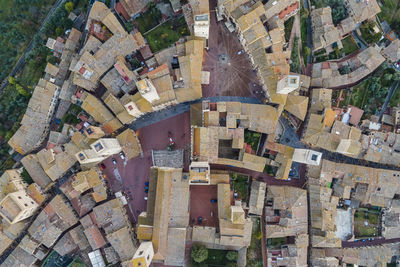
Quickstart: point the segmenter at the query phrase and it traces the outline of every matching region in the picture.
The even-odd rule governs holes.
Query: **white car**
[[[123,152],[121,151],[119,154],[121,159],[124,160],[125,158],[125,156]]]
[[[145,195],[144,200],[146,200],[147,202],[148,198],[147,195],[146,197]]]

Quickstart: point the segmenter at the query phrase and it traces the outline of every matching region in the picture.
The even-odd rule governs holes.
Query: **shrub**
[[[74,3],[70,1],[71,2],[67,2],[65,5],[65,10],[69,13],[71,13],[73,11],[74,7]]]
[[[29,92],[25,90],[26,89],[19,84],[14,85],[16,86],[16,89],[19,94],[23,96],[28,97],[30,96],[30,93]]]
[[[200,263],[204,261],[208,258],[208,251],[206,247],[201,245],[194,245],[191,252],[191,257],[195,262]]]
[[[63,35],[64,34],[64,30],[62,28],[58,27],[55,29],[55,32],[58,37],[59,36]]]
[[[235,251],[228,251],[226,255],[226,258],[230,261],[237,261],[238,255],[239,254]]]
[[[375,33],[374,29],[375,25],[375,22],[371,21],[368,21],[360,26],[360,29],[362,36],[367,43],[369,44],[378,42],[382,35],[380,32],[376,33]]]

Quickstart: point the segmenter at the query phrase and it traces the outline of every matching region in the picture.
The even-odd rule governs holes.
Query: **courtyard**
[[[113,193],[120,191],[124,192],[128,199],[128,204],[129,210],[128,214],[133,222],[136,222],[138,216],[142,211],[146,211],[146,207],[147,203],[145,199],[146,194],[145,191],[145,183],[149,180],[150,169],[153,165],[152,158],[152,150],[164,150],[168,147],[169,141],[169,137],[173,138],[175,145],[175,149],[184,149],[184,160],[185,168],[188,169],[189,160],[188,155],[189,151],[190,137],[189,112],[186,112],[171,118],[169,118],[137,130],[137,133],[141,142],[143,153],[143,157],[139,156],[130,160],[125,163],[117,154],[102,161],[106,167],[103,172],[106,176],[107,185]],[[112,162],[112,158],[117,159],[117,164],[115,170]]]
[[[218,203],[212,203],[210,199],[217,199],[218,194],[217,185],[191,185],[190,188],[190,225],[198,225],[214,227],[218,227]],[[198,218],[202,216],[202,221],[200,225],[198,222]]]
[[[378,236],[379,220],[379,211],[362,208],[355,210],[354,217],[354,232],[355,238],[368,237],[374,237]]]
[[[241,45],[235,32],[230,33],[225,26],[223,21],[217,22],[215,13],[213,11],[210,16],[209,51],[205,50],[203,66],[203,71],[207,71],[211,72],[209,85],[203,85],[203,97],[220,96],[229,96],[256,97],[260,99],[264,99],[264,94],[262,88],[259,83],[256,74],[253,70],[250,60]],[[212,0],[210,3],[210,10],[216,9],[216,1]]]

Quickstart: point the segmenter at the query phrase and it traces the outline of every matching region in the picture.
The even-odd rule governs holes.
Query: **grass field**
[[[297,37],[295,37],[293,41],[293,45],[291,53],[291,58],[292,64],[290,64],[290,71],[293,72],[297,73],[301,73],[301,67],[299,53],[298,41],[299,41]]]
[[[2,21],[9,17],[11,12],[13,1],[7,0],[0,0],[1,11],[0,12],[0,21]]]
[[[192,266],[194,267],[199,266],[226,266],[233,263],[234,262],[229,261],[226,256],[229,251],[229,250],[209,249],[208,250],[208,258],[203,262],[199,264],[198,263],[192,262]]]
[[[189,35],[189,30],[187,27],[184,17],[182,17],[175,21],[168,21],[149,32],[145,36],[149,43],[151,49],[153,53],[157,52],[163,49],[170,47],[174,43],[184,36]]]
[[[345,53],[345,55],[348,55],[358,50],[359,48],[356,42],[352,36],[350,35],[345,38],[341,40],[343,47],[341,51],[343,53]]]
[[[368,79],[353,87],[351,91],[351,94],[348,99],[350,105],[352,105],[360,108],[363,109],[368,100],[369,92],[368,87],[370,82],[369,79]]]
[[[399,34],[400,30],[400,0],[383,0],[381,1],[383,5],[381,8],[381,12],[378,14],[379,18],[383,21],[386,20],[392,28],[398,32]]]
[[[246,176],[235,173],[233,173],[231,174],[232,184],[233,190],[239,194],[243,201],[245,201],[247,200],[248,182],[248,177]]]
[[[291,32],[293,27],[294,19],[295,17],[293,16],[291,17],[287,20],[284,23],[285,39],[286,43],[287,42],[289,41]]]
[[[252,218],[253,225],[252,232],[251,242],[250,245],[247,250],[247,262],[249,266],[259,267],[263,266],[262,253],[262,244],[261,240],[262,238],[261,225],[260,218]]]
[[[156,4],[151,4],[149,5],[148,6],[148,10],[137,18],[134,21],[135,26],[137,26],[140,32],[143,34],[159,24],[161,20],[162,16],[161,11],[154,5]]]
[[[395,91],[392,96],[389,102],[389,106],[393,107],[397,106],[400,102],[400,86],[398,86],[395,90]]]
[[[244,142],[252,147],[252,150],[257,151],[259,142],[261,135],[260,133],[251,131],[249,130],[245,130],[244,135]]]
[[[314,8],[319,8],[326,7],[326,3],[325,5],[324,0],[311,0],[311,5],[314,6],[316,7]]]
[[[19,74],[19,79],[22,85],[26,87],[31,90],[33,89],[32,87],[33,83],[36,83],[43,75],[47,62],[43,62],[43,64],[39,66],[38,67],[37,62],[33,61],[28,61],[23,68],[20,75]]]
[[[319,50],[318,52],[314,53],[314,62],[320,62],[342,58],[342,56],[346,56],[355,52],[360,49],[359,48],[356,42],[352,36],[351,35],[341,40],[342,42],[343,47],[339,52],[337,56],[334,50],[333,52],[332,52],[328,55],[326,55],[326,50],[324,49]]]
[[[284,237],[280,237],[282,238],[273,238],[267,239],[267,247],[268,249],[279,248],[283,245],[286,244],[286,238]]]
[[[370,237],[377,236],[378,234],[379,215],[377,212],[373,211],[368,211],[362,210],[358,209],[360,210],[356,210],[354,217],[354,233],[356,238],[361,237]]]
[[[307,56],[304,52],[304,49],[307,45],[307,21],[305,17],[303,15],[305,9],[304,8],[302,0],[301,3],[301,8],[300,12],[301,16],[300,17],[300,29],[301,39],[303,51],[303,61],[305,65],[308,63]]]

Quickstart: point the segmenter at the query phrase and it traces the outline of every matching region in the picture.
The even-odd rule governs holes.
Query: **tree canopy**
[[[226,255],[226,258],[230,261],[236,261],[238,258],[238,253],[235,251],[228,251]]]
[[[194,245],[192,249],[191,256],[192,260],[198,263],[202,263],[204,261],[208,258],[208,251],[206,247],[201,245]]]

